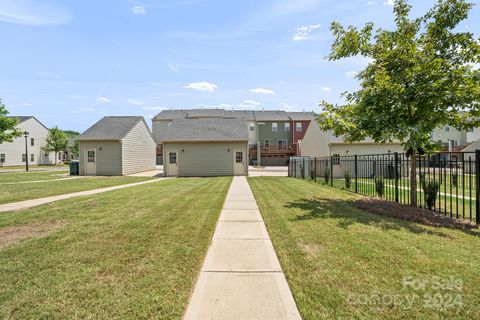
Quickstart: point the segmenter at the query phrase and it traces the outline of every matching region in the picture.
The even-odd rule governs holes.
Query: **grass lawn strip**
[[[476,230],[458,230],[432,227],[393,218],[379,216],[352,207],[351,202],[360,199],[357,195],[308,181],[286,178],[260,177],[249,180],[281,264],[300,311],[304,319],[345,319],[350,318],[373,319],[436,319],[441,318],[480,319],[480,269],[477,264],[480,259],[480,232]],[[451,290],[435,289],[433,283],[436,278],[453,283],[460,282],[460,286]],[[409,284],[413,280],[426,282],[426,287],[415,288]],[[440,296],[439,304],[429,297]],[[407,299],[414,299],[410,305]],[[462,300],[454,300],[458,295]],[[392,298],[399,298],[393,303]]]
[[[213,234],[231,179],[227,178],[208,178],[204,179],[173,179],[97,195],[61,201],[22,212],[22,214],[5,213],[0,215],[0,229],[46,221],[62,221],[66,226],[47,236],[22,241],[0,251],[0,318],[38,318],[61,319],[71,318],[178,319],[182,316]]]
[[[0,184],[12,183],[21,182],[38,181],[45,180],[45,181],[50,180],[68,177],[70,177],[65,175],[69,172],[65,170],[66,171],[38,171],[22,172],[18,172],[0,173]]]
[[[86,178],[82,178],[70,180],[56,181],[49,182],[48,184],[42,183],[30,183],[10,185],[3,185],[0,189],[0,204],[11,203],[25,200],[34,199],[58,195],[101,188],[119,185],[134,183],[153,179],[152,178],[138,177],[88,177]]]

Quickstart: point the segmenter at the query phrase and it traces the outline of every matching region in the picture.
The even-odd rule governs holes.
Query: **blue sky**
[[[184,0],[173,1],[161,0],[0,0],[0,37],[2,41],[0,52],[0,95],[12,115],[34,115],[47,125],[83,131],[104,115],[142,115],[148,118],[167,108],[219,107],[241,109],[270,109],[318,111],[318,102],[323,99],[333,102],[341,102],[341,92],[357,88],[357,81],[352,77],[367,63],[364,58],[355,58],[334,62],[325,60],[333,40],[328,27],[333,20],[343,24],[362,25],[367,21],[373,21],[378,27],[390,28],[393,24],[391,0],[264,0],[260,1]],[[480,29],[480,7],[476,6],[460,28],[477,34]],[[415,14],[423,13],[434,4],[435,0],[411,0]]]

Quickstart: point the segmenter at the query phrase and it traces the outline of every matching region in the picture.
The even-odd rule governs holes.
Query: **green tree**
[[[323,100],[319,105],[324,108],[318,118],[320,126],[323,130],[331,130],[338,136],[342,135],[349,142],[360,141],[368,137],[379,143],[397,140],[401,141],[411,161],[411,204],[415,207],[417,203],[416,168],[416,152],[432,151],[436,145],[430,140],[430,134],[436,127],[449,125],[466,129],[478,126],[480,95],[480,73],[478,66],[480,59],[480,40],[471,33],[456,31],[460,22],[466,19],[473,5],[463,0],[439,0],[434,7],[422,16],[414,19],[410,18],[411,7],[406,0],[396,0],[394,5],[395,27],[393,31],[381,29],[374,30],[373,23],[367,23],[363,28],[349,27],[345,28],[337,22],[331,23],[331,30],[335,38],[328,59],[335,60],[355,56],[367,57],[370,63],[357,75],[360,85],[359,91],[343,93],[346,105],[333,105]]]
[[[21,131],[15,127],[19,121],[17,119],[7,116],[9,113],[5,106],[0,98],[0,144],[6,142],[13,142],[13,139],[22,135]]]
[[[76,131],[70,130],[63,130],[63,131],[67,136],[69,140],[69,144],[71,139],[73,139],[73,146],[71,146],[71,151],[74,156],[77,157],[79,156],[79,142],[78,138],[80,135],[80,133]]]
[[[46,139],[46,144],[44,148],[43,149],[47,152],[55,152],[55,165],[58,161],[58,152],[61,152],[65,151],[68,143],[68,136],[60,129],[57,127],[55,127],[50,129]]]

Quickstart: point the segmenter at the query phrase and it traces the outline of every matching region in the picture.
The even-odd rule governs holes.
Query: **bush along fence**
[[[403,204],[410,204],[410,185],[411,180],[410,169],[410,158],[405,153],[389,153],[383,154],[321,157],[323,158],[292,157],[289,162],[289,176],[304,179],[309,179],[366,196],[380,197],[388,201],[392,201]],[[480,149],[475,152],[446,152],[417,155],[416,181],[417,189],[417,206],[423,208],[431,210],[452,218],[467,220],[479,224],[480,220]]]

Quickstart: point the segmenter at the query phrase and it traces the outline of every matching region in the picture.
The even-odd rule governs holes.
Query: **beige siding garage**
[[[80,155],[80,175],[95,175],[116,176],[125,175],[153,170],[156,170],[155,158],[156,145],[149,129],[143,118],[134,116],[118,117],[111,116],[103,118],[87,130],[79,137]]]
[[[96,158],[95,160],[96,164],[96,175],[105,176],[115,176],[122,175],[122,144],[118,141],[80,141],[79,145],[80,157],[80,175],[86,175],[87,150],[95,150]]]
[[[138,122],[136,126],[132,129],[122,141],[123,157],[123,173],[124,175],[151,170],[155,168],[156,164],[155,162],[156,146],[147,127],[145,126],[143,122]]]
[[[242,151],[244,159],[243,164],[243,171],[242,175],[246,175],[248,170],[247,155],[248,150],[246,142],[206,142],[204,143],[168,143],[164,144],[164,159],[166,174],[171,175],[168,171],[169,156],[171,152],[177,152],[178,176],[229,176],[234,174],[235,152]]]

